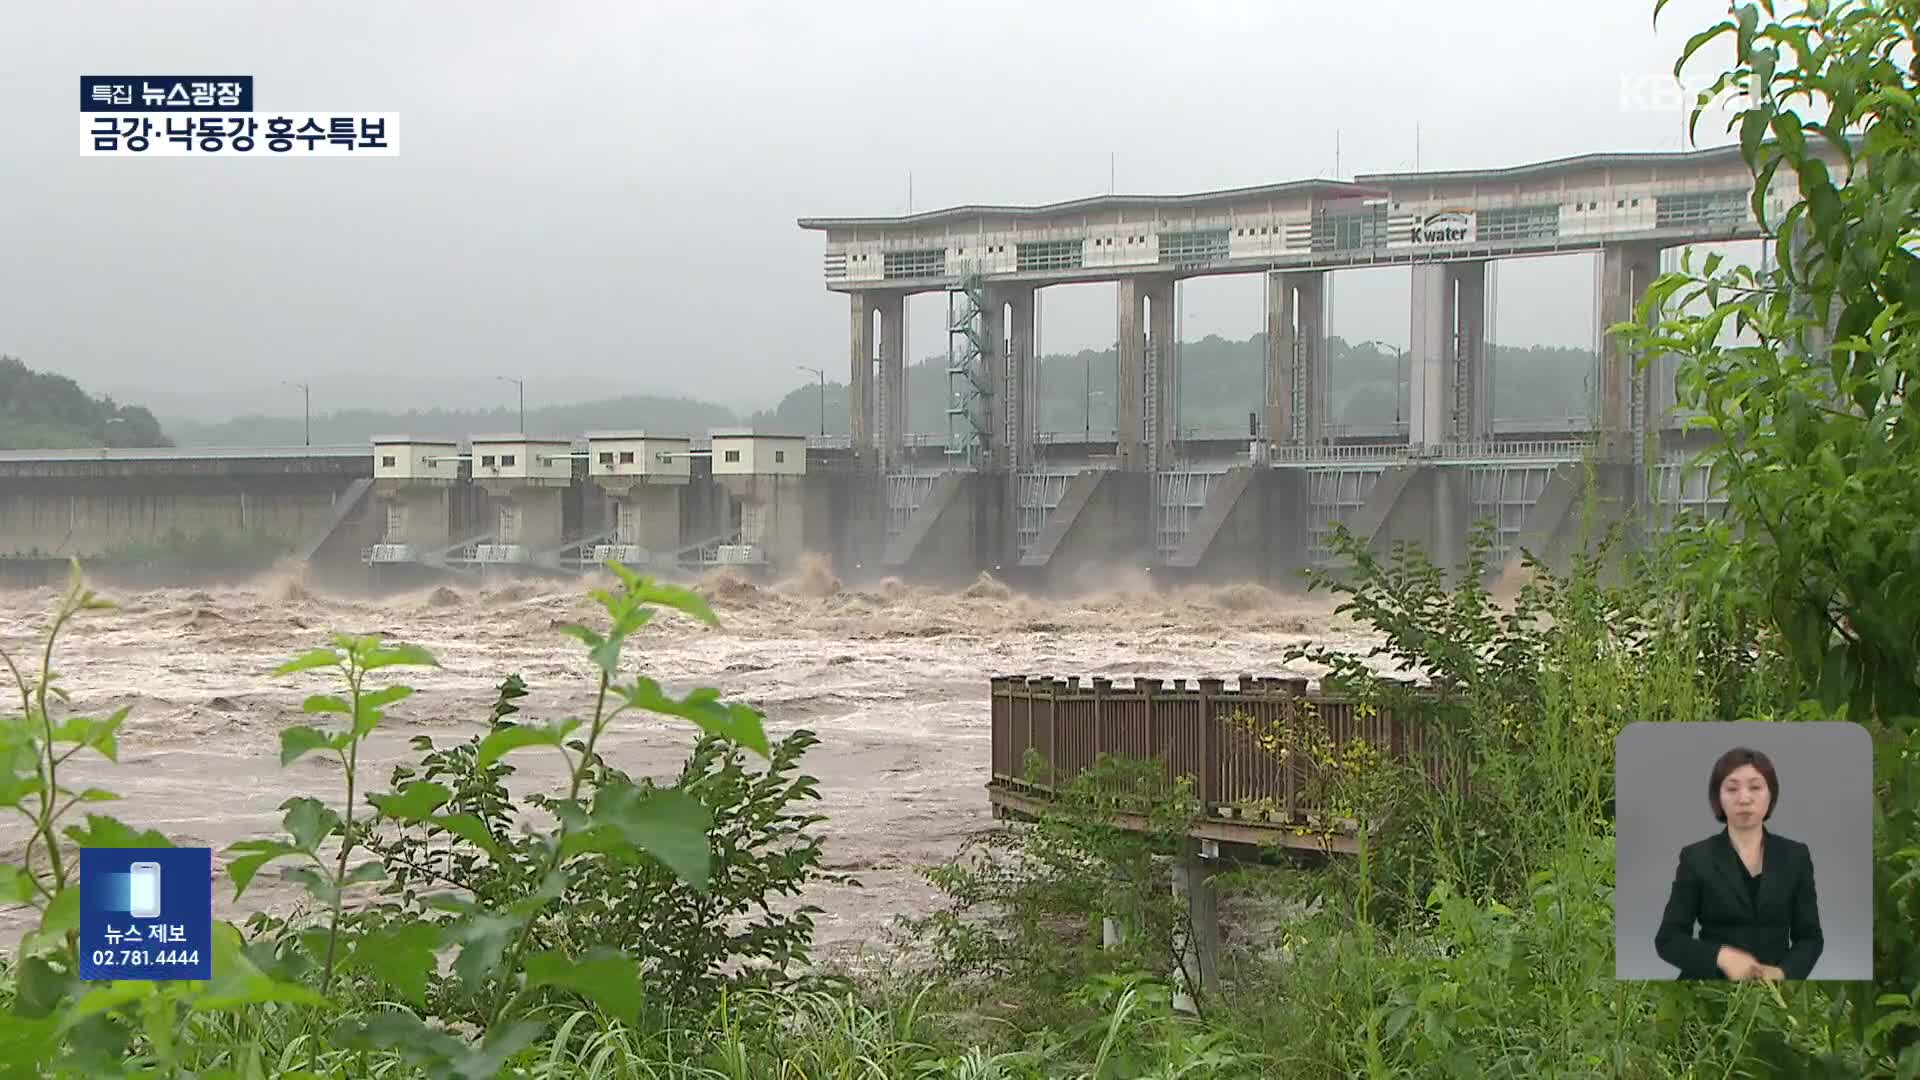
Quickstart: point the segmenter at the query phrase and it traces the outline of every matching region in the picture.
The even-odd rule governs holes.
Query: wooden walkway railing
[[[1170,792],[1176,778],[1188,777],[1202,809],[1195,836],[1218,841],[1352,850],[1351,822],[1329,822],[1314,782],[1316,741],[1341,747],[1361,737],[1378,753],[1404,759],[1422,759],[1429,780],[1439,781],[1443,764],[1429,751],[1423,725],[1394,717],[1389,706],[1366,710],[1352,696],[1309,692],[1307,679],[1242,676],[1231,690],[1223,679],[1172,680],[1136,678],[1131,687],[1117,687],[1108,679],[1013,676],[992,679],[992,773],[989,793],[998,814],[1032,815],[1103,755],[1160,763],[1156,780]],[[1145,819],[1116,814],[1117,824],[1144,827]],[[1030,752],[1036,757],[1037,773],[1028,770]]]

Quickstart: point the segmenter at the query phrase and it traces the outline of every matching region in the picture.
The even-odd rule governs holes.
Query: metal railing
[[[1274,465],[1295,466],[1333,465],[1347,463],[1388,463],[1437,462],[1452,463],[1579,462],[1596,447],[1592,440],[1569,440],[1502,440],[1425,445],[1381,444],[1303,446],[1271,446],[1267,448],[1266,462]]]
[[[1420,456],[1431,460],[1450,461],[1581,461],[1596,445],[1590,440],[1522,440],[1510,441],[1447,443],[1426,448]]]
[[[1274,463],[1302,463],[1306,464],[1348,462],[1399,462],[1410,458],[1410,448],[1403,444],[1375,444],[1371,445],[1327,445],[1323,446],[1291,445],[1272,446],[1268,448],[1267,461]]]
[[[1298,828],[1341,825],[1327,820],[1325,801],[1316,784],[1314,743],[1339,747],[1361,738],[1389,757],[1418,762],[1431,783],[1466,774],[1448,766],[1429,744],[1421,724],[1394,715],[1389,705],[1364,710],[1352,696],[1308,691],[1308,679],[1242,676],[1231,690],[1224,679],[1134,679],[1131,687],[1119,687],[1107,678],[999,677],[991,679],[991,795],[997,806],[1013,809],[1044,803],[1105,756],[1158,763],[1154,777],[1160,791],[1171,791],[1176,780],[1189,780],[1200,805],[1200,835],[1245,841],[1265,832],[1285,844]]]
[[[0,450],[0,462],[147,461],[334,459],[373,458],[373,448],[371,442],[349,445],[233,447],[114,448],[49,449],[43,450]]]

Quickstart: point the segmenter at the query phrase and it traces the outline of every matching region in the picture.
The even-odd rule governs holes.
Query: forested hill
[[[32,370],[15,357],[0,356],[0,449],[62,449],[109,446],[120,447],[172,445],[153,415],[144,407],[119,405],[110,397],[91,397],[71,378]]]
[[[1238,341],[1213,336],[1183,344],[1180,425],[1203,436],[1245,436],[1248,411],[1258,409],[1264,398],[1265,334]],[[1502,419],[1545,420],[1585,415],[1594,355],[1592,350],[1541,346],[1522,348],[1492,346],[1495,415]],[[1042,358],[1040,431],[1069,432],[1110,430],[1114,427],[1116,355],[1112,348]],[[1328,341],[1331,407],[1336,423],[1375,424],[1396,421],[1396,357],[1391,351],[1365,345],[1356,347],[1335,336]],[[914,366],[907,376],[908,428],[917,432],[944,432],[950,390],[945,358],[932,358]],[[754,416],[756,427],[810,434],[820,428],[820,390],[817,384],[794,388],[775,409]],[[846,387],[831,380],[826,387],[826,431],[846,434]],[[845,371],[844,362],[827,369]]]
[[[798,380],[773,409],[747,415],[696,399],[639,395],[527,409],[526,426],[532,433],[574,437],[589,430],[638,428],[671,433],[703,434],[711,428],[740,425],[789,434],[847,434],[846,362],[842,358],[819,364],[840,377],[825,384]],[[1213,336],[1183,345],[1180,426],[1203,436],[1244,436],[1249,412],[1263,400],[1264,334],[1236,342]],[[1590,350],[1541,347],[1523,349],[1494,346],[1495,415],[1504,419],[1558,419],[1583,414],[1594,357]],[[1041,432],[1110,431],[1114,425],[1115,352],[1109,349],[1047,356],[1041,361]],[[311,440],[316,444],[353,444],[388,433],[457,438],[517,429],[518,414],[512,408],[487,410],[341,411],[314,415]],[[1392,351],[1352,345],[1337,337],[1328,341],[1334,421],[1358,424],[1392,423],[1396,418],[1396,360]],[[214,424],[172,419],[167,425],[183,445],[298,445],[305,437],[301,415],[246,416]],[[944,357],[930,357],[913,366],[907,375],[908,431],[945,434],[950,382]]]

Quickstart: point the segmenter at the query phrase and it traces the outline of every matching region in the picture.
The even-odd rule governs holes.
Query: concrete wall
[[[491,500],[492,521],[498,530],[497,543],[525,545],[532,555],[557,547],[563,539],[565,510],[563,505],[565,489],[556,487],[516,487],[507,492],[494,494]]]
[[[1453,569],[1464,564],[1471,521],[1470,482],[1465,469],[1415,465],[1389,467],[1378,480],[1350,527],[1381,558],[1389,557],[1395,543],[1403,541],[1419,546],[1438,567]]]
[[[1550,569],[1560,573],[1568,567],[1572,552],[1597,540],[1629,510],[1634,476],[1631,466],[1615,464],[1564,464],[1555,469],[1541,495],[1522,522],[1519,546],[1539,558]],[[1593,535],[1584,537],[1589,499],[1594,512],[1591,519]]]
[[[983,570],[998,570],[1007,559],[1013,540],[1009,479],[1007,473],[951,471],[941,475],[907,527],[885,550],[882,562],[886,572],[917,583],[951,586],[970,584]]]
[[[375,509],[379,530],[375,542],[407,544],[423,549],[436,550],[452,544],[451,487],[430,487],[418,486],[392,487],[376,480]]]
[[[742,542],[761,545],[766,559],[777,572],[793,569],[806,549],[806,514],[807,478],[803,476],[759,475],[724,475],[715,477],[733,497],[735,511],[742,528]]]
[[[1306,473],[1300,470],[1241,466],[1231,469],[1213,490],[1203,515],[1191,527],[1180,549],[1174,553],[1165,572],[1174,579],[1216,582],[1256,582],[1282,587],[1301,584],[1299,573],[1308,561]]]
[[[1046,589],[1078,592],[1105,588],[1114,570],[1149,567],[1154,559],[1151,479],[1147,473],[1127,470],[1086,470],[1071,481],[1065,494],[1020,564],[1024,567],[1040,570],[1038,584]]]
[[[193,537],[209,530],[229,534],[263,533],[282,539],[291,547],[299,544],[330,520],[335,503],[352,481],[330,477],[263,477],[246,481],[173,479],[44,482],[11,480],[0,486],[0,556],[55,555],[100,556],[120,544],[162,538],[172,529]]]
[[[651,553],[669,553],[677,550],[681,543],[681,510],[683,485],[636,483],[621,492],[605,496],[604,527],[616,528],[615,543],[639,545]]]
[[[844,582],[875,581],[889,573],[883,564],[886,530],[885,494],[876,472],[851,466],[827,469],[812,469],[806,478],[803,549],[829,558],[833,573]]]
[[[320,543],[305,568],[306,582],[315,587],[338,591],[364,591],[372,584],[369,569],[362,561],[362,553],[369,547],[381,541],[386,519],[380,503],[371,492],[362,498]],[[443,490],[440,505],[443,522],[447,515],[446,494]]]
[[[722,534],[729,529],[731,493],[713,477],[705,459],[696,459],[693,474],[689,483],[681,488],[680,517],[680,538],[676,547],[688,545]]]

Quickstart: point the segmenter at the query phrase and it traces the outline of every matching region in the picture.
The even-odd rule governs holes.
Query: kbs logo
[[[1440,244],[1470,242],[1474,237],[1474,216],[1471,211],[1457,210],[1446,210],[1430,214],[1412,224],[1410,239],[1414,244]]]

